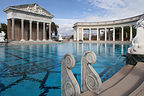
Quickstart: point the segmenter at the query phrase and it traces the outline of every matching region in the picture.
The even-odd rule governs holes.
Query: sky
[[[72,35],[73,33],[73,24],[75,24],[77,22],[95,22],[106,21],[122,19],[139,15],[144,13],[144,8],[143,3],[144,5],[144,0],[0,0],[0,23],[7,23],[6,17],[6,13],[3,12],[3,9],[7,8],[9,6],[25,4],[29,4],[36,3],[40,5],[40,6],[44,8],[48,11],[55,16],[52,20],[54,22],[59,25],[59,29],[58,30],[60,34],[65,35]]]

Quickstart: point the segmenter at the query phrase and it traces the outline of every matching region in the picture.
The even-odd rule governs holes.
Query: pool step
[[[144,71],[144,65],[143,63],[139,63],[133,68],[132,69],[132,70],[128,72],[128,74],[124,76],[124,78],[119,80],[119,82],[118,82],[106,90],[102,92],[101,92],[99,96],[127,96],[131,93],[135,91],[142,83],[144,80],[144,75],[143,77]],[[103,83],[103,87],[105,87],[102,89],[106,88],[106,85],[110,86],[109,84],[113,83],[112,80],[108,80],[110,81],[106,81],[104,85]],[[123,72],[125,71],[121,71],[122,73],[121,72],[122,76],[124,74]],[[114,78],[113,80],[115,81]]]

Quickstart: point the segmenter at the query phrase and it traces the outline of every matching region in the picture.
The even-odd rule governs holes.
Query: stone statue
[[[4,42],[5,40],[5,36],[6,34],[2,31],[0,34],[0,42]]]
[[[58,41],[63,41],[63,39],[60,33],[58,36]]]
[[[98,74],[95,70],[90,64],[92,64],[96,62],[96,56],[94,52],[88,51],[82,56],[81,65],[81,90],[82,92],[91,91],[97,94],[99,94],[102,83],[100,78]]]
[[[135,54],[144,54],[144,17],[142,17],[138,22],[137,20],[136,26],[135,24],[136,30],[137,32],[135,37],[132,41],[132,46],[128,49],[128,53]]]
[[[80,96],[80,89],[78,83],[71,70],[69,70],[75,66],[75,61],[74,57],[70,54],[67,54],[65,55],[64,56],[61,63],[61,96]]]

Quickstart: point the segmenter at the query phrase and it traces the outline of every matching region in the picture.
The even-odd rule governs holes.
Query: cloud
[[[127,6],[126,5],[123,0],[86,0],[92,5],[97,6],[101,8],[107,9],[111,9],[121,7]]]
[[[94,7],[92,8],[90,8],[86,11],[84,11],[82,15],[86,17],[82,18],[76,19],[61,19],[61,18],[53,20],[61,27],[59,29],[60,33],[64,35],[67,34],[71,34],[69,35],[73,34],[73,28],[72,28],[74,23],[82,21],[80,22],[93,22],[106,21],[122,19],[138,15],[143,13],[144,12],[143,9],[144,11],[143,3],[144,5],[144,0],[136,0],[138,1],[132,0],[84,0],[92,7]],[[95,8],[96,11],[101,11],[96,9],[97,7],[101,9],[102,10],[106,10],[106,12],[100,15],[94,14],[93,13],[94,8]],[[77,0],[80,3],[85,1],[82,0]]]
[[[79,21],[81,20],[79,19],[66,19],[56,18],[55,17],[54,22],[59,25],[59,29],[58,30],[59,34],[62,34],[64,36],[69,35],[73,35],[73,28],[72,28],[74,23],[78,22]]]
[[[136,0],[138,1],[132,0],[85,0],[90,3],[90,5],[94,6],[95,7],[103,8],[103,9],[107,10],[108,15],[107,13],[107,15],[114,17],[121,18],[132,16],[142,13],[144,9],[143,4],[144,4],[144,0]]]

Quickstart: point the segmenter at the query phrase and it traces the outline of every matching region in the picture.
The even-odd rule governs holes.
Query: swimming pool
[[[130,45],[107,44],[84,43],[83,43],[62,43],[58,44],[49,44],[27,45],[20,45],[14,46],[0,47],[0,96],[60,96],[61,92],[60,88],[61,84],[61,61],[63,57],[66,53],[70,53],[74,55],[76,61],[76,65],[72,70],[80,86],[80,64],[81,58],[84,52],[88,50],[94,51],[96,53],[97,59],[96,64],[92,64],[92,65],[98,73],[100,76],[103,82],[109,78],[125,65],[125,57],[120,55],[124,55],[127,53],[127,49]]]

